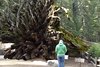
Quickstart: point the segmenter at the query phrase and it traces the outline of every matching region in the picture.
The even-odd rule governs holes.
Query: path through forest
[[[2,55],[1,57],[0,55],[0,67],[51,67],[47,65],[46,61],[40,60],[42,59],[31,60],[27,61],[19,60],[15,60],[3,59]],[[85,63],[82,63],[81,66],[80,65],[80,63],[75,62],[75,58],[68,58],[70,59],[66,60],[65,65],[65,67],[94,67],[93,66],[92,64],[87,62],[86,60]]]

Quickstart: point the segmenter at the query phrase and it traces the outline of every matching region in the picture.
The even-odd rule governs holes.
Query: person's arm
[[[67,47],[65,45],[65,54],[67,51]]]

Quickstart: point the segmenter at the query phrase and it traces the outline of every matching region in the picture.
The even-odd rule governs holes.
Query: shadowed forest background
[[[7,58],[14,59],[12,58],[21,59],[26,59],[24,60],[32,59],[37,57],[47,59],[53,59],[55,58],[55,54],[54,49],[56,44],[58,43],[59,39],[63,39],[70,52],[81,52],[86,51],[89,47],[90,42],[100,42],[100,4],[100,0],[0,0],[0,40],[3,42],[14,42],[15,44],[16,45],[12,45],[11,48],[7,49],[5,54],[5,58]],[[15,52],[10,50],[14,50],[15,48]],[[70,55],[72,55],[71,53]]]

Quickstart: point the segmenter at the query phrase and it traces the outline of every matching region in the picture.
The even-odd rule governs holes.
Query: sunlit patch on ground
[[[36,65],[43,66],[47,66],[47,63],[44,61],[29,61],[17,60],[12,60],[6,59],[8,60],[4,60],[0,61],[0,65]]]
[[[35,65],[40,65],[47,66],[47,63],[43,61],[33,61],[32,63]]]

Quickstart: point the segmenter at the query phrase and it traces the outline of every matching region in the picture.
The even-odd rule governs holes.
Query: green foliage
[[[92,45],[88,51],[89,52],[91,56],[96,57],[100,57],[100,43],[96,43],[92,44]]]
[[[99,18],[100,12],[100,0],[55,0],[57,1],[57,5],[60,7],[62,7],[62,6],[66,8],[67,10],[68,8],[68,12],[66,14],[63,10],[62,12],[63,13],[59,15],[61,18],[61,26],[65,29],[72,32],[74,35],[79,36],[80,36],[85,39],[89,41],[94,41],[99,42],[100,40],[100,34],[99,36],[100,32],[100,16]]]
[[[79,36],[80,36],[85,39],[90,41],[94,41],[99,42],[100,40],[100,3],[99,5],[100,1],[100,0],[55,0],[56,3],[54,4],[58,7],[65,7],[68,11],[66,14],[63,10],[59,15],[61,18],[61,26],[65,29],[73,33],[74,35]],[[11,21],[17,22],[13,20],[17,19],[15,18],[16,16],[14,13],[18,10],[14,8],[18,7],[19,8],[18,6],[25,0],[0,0],[0,19],[1,23],[0,21],[0,27],[3,27],[1,26],[5,23],[1,21],[2,19],[5,19],[3,15],[6,14],[3,12],[7,12],[5,13],[9,12],[6,16],[9,18],[7,19],[11,18]]]
[[[6,36],[11,38],[11,36],[15,36],[16,35],[17,36],[15,32],[12,32],[16,21],[13,21],[17,19],[14,17],[16,17],[15,13],[16,13],[18,9],[15,8],[19,5],[20,5],[20,3],[24,0],[0,0],[0,36],[1,38]]]

